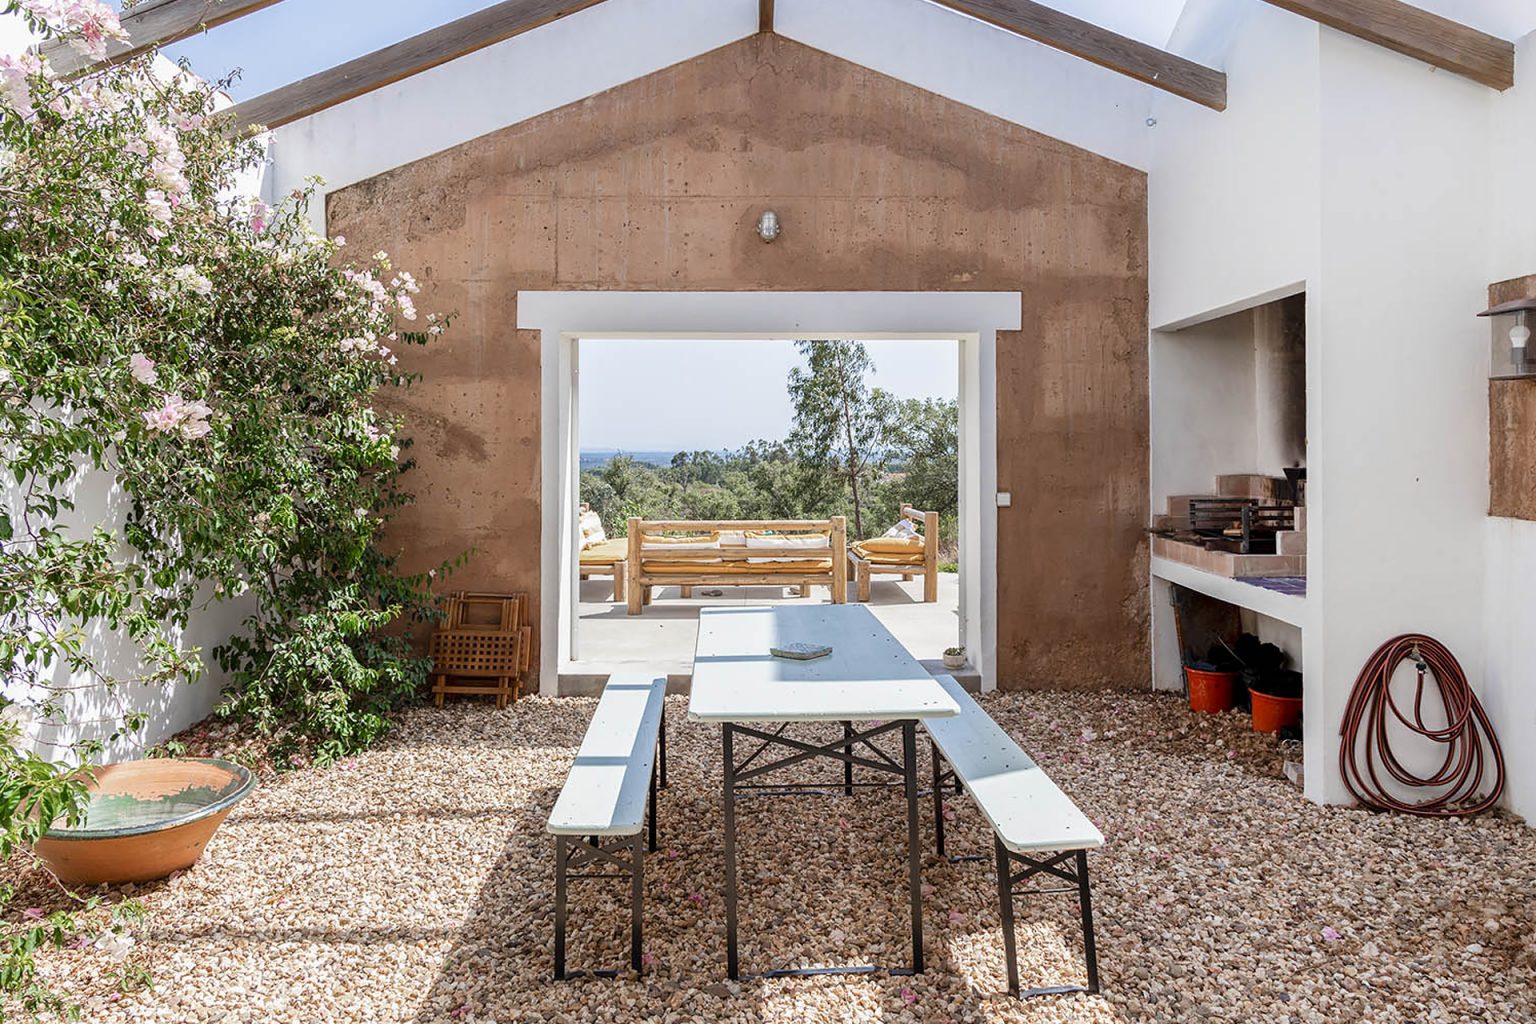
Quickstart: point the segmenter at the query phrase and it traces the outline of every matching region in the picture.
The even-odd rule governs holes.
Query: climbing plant
[[[233,136],[218,112],[218,88],[149,55],[70,78],[55,76],[42,56],[0,55],[0,549],[0,859],[26,847],[52,820],[76,820],[99,736],[73,750],[68,769],[32,754],[26,738],[36,721],[68,719],[76,693],[112,696],[124,732],[142,727],[126,700],[133,686],[195,680],[209,656],[229,674],[221,709],[269,737],[278,762],[334,759],[374,742],[387,728],[386,713],[415,689],[425,670],[391,625],[433,613],[425,575],[406,574],[379,542],[379,529],[409,498],[400,481],[411,464],[399,421],[380,410],[380,395],[410,382],[392,350],[428,342],[446,323],[415,311],[416,282],[380,251],[349,265],[343,241],[317,235],[306,212],[313,185],[270,205],[251,196],[263,147]],[[58,37],[94,59],[122,32],[113,10],[95,0],[9,0],[2,16],[23,18],[40,38]],[[75,941],[76,924],[22,921],[0,926],[0,994],[32,992],[31,952],[41,943]],[[200,611],[236,601],[242,627],[210,653],[190,648],[182,635]],[[27,1012],[62,1008],[34,991]],[[0,888],[0,921],[12,895]]]

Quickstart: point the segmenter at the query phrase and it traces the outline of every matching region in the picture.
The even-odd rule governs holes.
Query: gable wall
[[[998,665],[1002,687],[1144,683],[1147,675],[1143,521],[1147,505],[1146,322],[1146,191],[1144,174],[785,39],[760,35],[330,194],[328,228],[365,252],[385,248],[424,282],[419,307],[458,311],[457,325],[436,349],[407,357],[425,379],[402,401],[418,439],[417,503],[395,530],[415,563],[424,566],[473,546],[475,553],[452,587],[538,591],[540,415],[537,337],[514,329],[518,290],[985,290],[1023,293],[1023,331],[998,337],[998,482],[1014,494],[1013,508],[998,511]],[[770,203],[786,224],[779,242],[764,247],[750,227]]]

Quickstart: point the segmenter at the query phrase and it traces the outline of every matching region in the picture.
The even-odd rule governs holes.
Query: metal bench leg
[[[643,862],[642,836],[637,834],[633,839],[632,860],[633,867],[632,879],[631,963],[635,972],[640,973],[643,967],[642,948]]]
[[[911,935],[913,951],[912,970],[918,974],[924,971],[922,906],[921,887],[921,854],[920,849],[916,727],[915,721],[910,720],[904,723],[902,731],[908,825],[909,888],[911,920]]]
[[[566,938],[567,883],[566,874],[566,852],[567,836],[555,836],[555,877],[556,889],[554,965],[554,975],[556,980],[563,980],[565,976]]]
[[[667,763],[667,736],[665,706],[663,702],[659,732],[660,787],[665,790],[668,786]]]
[[[737,881],[735,855],[735,769],[733,747],[734,732],[732,724],[722,723],[724,832],[725,881],[728,979],[739,980],[737,896]]]
[[[934,805],[934,819],[937,853],[941,856],[945,856],[945,837],[944,828],[942,774],[941,770],[942,758],[936,744],[930,741],[932,760],[932,793]]]
[[[655,852],[657,848],[657,801],[659,766],[659,762],[653,762],[653,768],[649,781],[649,805],[647,818],[648,834],[648,847],[650,852]]]
[[[1020,993],[1013,908],[1010,859],[1006,848],[1000,838],[994,837],[997,872],[997,881],[1000,915],[1004,941],[1008,991],[1011,996],[1018,997]]]
[[[1097,962],[1087,858],[1087,851],[1079,850],[1076,855],[1080,908],[1082,923],[1089,992],[1097,994],[1100,990],[1100,985]]]
[[[853,762],[847,759],[844,763],[844,790],[846,796],[853,796]],[[843,733],[845,739],[851,739],[854,731],[852,721],[843,721]],[[853,745],[850,743],[844,747],[844,753],[851,758],[853,753]]]

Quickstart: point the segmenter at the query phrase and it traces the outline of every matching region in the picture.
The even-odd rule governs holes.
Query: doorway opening
[[[957,338],[666,338],[608,337],[575,339],[572,354],[572,421],[576,432],[574,605],[567,676],[575,681],[638,665],[679,677],[690,673],[699,610],[708,606],[833,601],[832,581],[801,582],[799,571],[845,573],[847,601],[865,603],[914,655],[937,666],[946,650],[964,645],[961,575],[961,340]],[[847,550],[823,561],[758,558],[739,563],[705,554],[698,563],[669,564],[648,555],[635,573],[629,565],[631,521],[696,525],[693,531],[671,529],[668,538],[714,545],[767,544],[791,522],[843,524]],[[689,570],[675,585],[663,573]]]

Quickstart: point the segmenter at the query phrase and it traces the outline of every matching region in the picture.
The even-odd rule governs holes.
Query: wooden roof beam
[[[121,16],[121,25],[130,37],[127,43],[109,39],[105,63],[123,62],[154,48],[175,42],[273,5],[281,0],[147,0]],[[87,71],[98,64],[70,47],[66,40],[52,39],[39,46],[39,52],[47,56],[55,72],[66,75]]]
[[[301,80],[237,104],[224,113],[237,131],[258,125],[270,128],[281,126],[599,4],[604,0],[504,0],[480,11]]]
[[[1514,44],[1398,0],[1265,0],[1272,5],[1356,37],[1463,76],[1502,92],[1514,84]]]
[[[939,5],[1054,48],[1218,111],[1226,108],[1226,77],[1224,73],[1069,15],[1031,0],[930,0]]]
[[[775,0],[759,0],[759,33],[770,33],[774,31]]]

